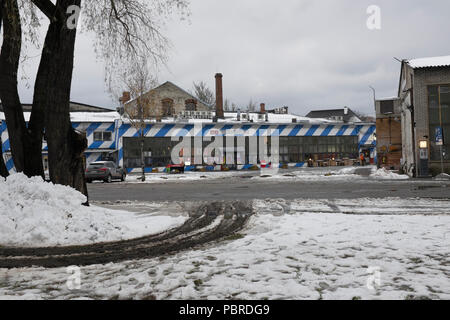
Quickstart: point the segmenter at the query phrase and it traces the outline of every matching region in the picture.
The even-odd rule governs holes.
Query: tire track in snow
[[[214,202],[202,204],[191,210],[189,219],[180,227],[158,234],[131,240],[82,246],[35,248],[0,248],[0,268],[13,268],[36,267],[54,268],[75,265],[80,266],[120,262],[128,260],[134,260],[151,258],[167,254],[174,254],[181,251],[193,248],[226,238],[243,229],[254,212],[251,201],[233,201],[231,202]]]

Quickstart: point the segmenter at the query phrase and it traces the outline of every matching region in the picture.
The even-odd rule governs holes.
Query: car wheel
[[[112,181],[112,177],[113,176],[109,175],[108,176],[105,180],[106,183],[111,183]]]

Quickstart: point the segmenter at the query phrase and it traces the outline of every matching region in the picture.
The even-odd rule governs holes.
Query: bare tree
[[[124,79],[124,84],[133,100],[124,105],[124,115],[137,130],[140,138],[140,150],[142,174],[141,180],[146,181],[145,172],[145,158],[144,154],[145,136],[145,131],[147,124],[146,120],[158,117],[155,107],[147,95],[150,90],[155,87],[157,83],[156,78],[152,76],[146,60],[141,60],[140,64],[134,64],[131,68],[131,72]]]
[[[256,103],[254,102],[253,101],[251,98],[247,106],[247,111],[252,112],[254,112],[256,109]]]
[[[165,65],[169,43],[161,32],[165,19],[174,9],[183,13],[187,7],[187,0],[55,0],[0,0],[1,8],[3,40],[0,58],[0,97],[3,105],[10,138],[12,154],[17,171],[23,172],[29,176],[38,175],[43,176],[42,155],[42,139],[45,131],[49,152],[50,179],[55,183],[72,186],[87,195],[87,189],[84,180],[83,153],[88,144],[85,135],[74,130],[70,122],[70,99],[71,85],[74,63],[74,52],[77,29],[77,14],[69,14],[84,5],[84,13],[82,17],[82,25],[85,31],[93,33],[95,37],[94,45],[99,58],[105,61],[105,71],[107,85],[111,88],[120,75],[126,73],[135,62],[142,58]],[[43,47],[34,89],[33,106],[30,120],[27,127],[24,119],[22,107],[17,88],[17,76],[23,41],[36,41],[35,33],[40,24],[38,14],[42,15],[49,23]]]
[[[194,90],[194,95],[201,101],[205,103],[210,106],[212,106],[215,102],[215,95],[211,89],[209,88],[205,82],[202,81],[198,83],[193,82]]]
[[[231,104],[228,98],[227,97],[224,101],[224,110],[227,111],[231,111]]]

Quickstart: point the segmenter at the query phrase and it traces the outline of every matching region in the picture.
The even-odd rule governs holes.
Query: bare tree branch
[[[61,18],[61,13],[55,5],[49,0],[31,0],[36,7],[39,8],[42,13],[51,21],[54,19],[58,13],[59,18]]]
[[[205,103],[210,106],[214,104],[215,102],[215,96],[213,92],[207,85],[205,82],[202,81],[198,83],[193,83],[194,90],[194,94],[198,99],[204,103]]]
[[[86,0],[82,17],[83,21],[82,25],[84,30],[93,33],[96,39],[94,45],[98,58],[105,60],[105,80],[111,93],[118,92],[117,86],[122,85],[123,74],[130,73],[129,66],[136,63],[136,61],[146,60],[156,70],[161,65],[166,65],[170,46],[169,40],[164,35],[162,31],[166,21],[173,11],[179,12],[183,15],[187,10],[188,0],[95,0]]]

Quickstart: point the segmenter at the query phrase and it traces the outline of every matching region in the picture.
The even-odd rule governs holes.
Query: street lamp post
[[[371,88],[373,92],[374,105],[375,111],[375,115],[376,113],[376,91],[374,87],[370,86],[369,85],[370,90]]]

